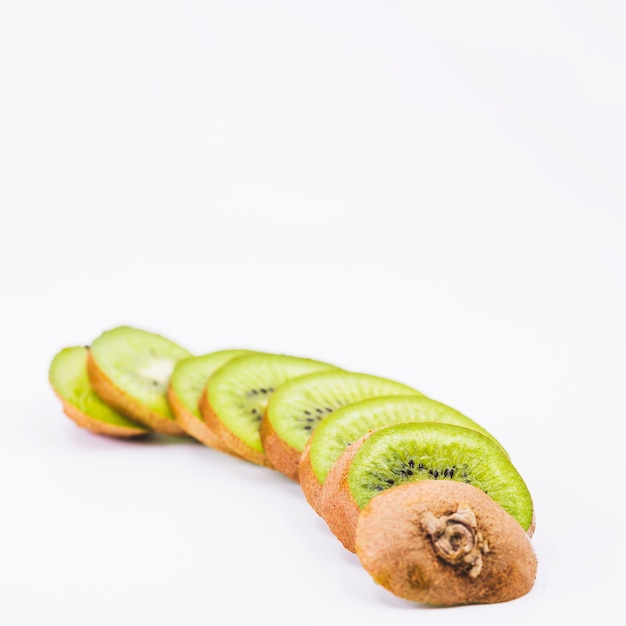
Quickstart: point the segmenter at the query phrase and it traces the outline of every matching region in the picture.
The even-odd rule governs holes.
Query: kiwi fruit
[[[224,452],[231,452],[207,426],[200,413],[199,402],[208,380],[213,373],[226,363],[236,357],[250,353],[245,350],[223,350],[196,357],[191,357],[183,359],[177,363],[171,376],[168,388],[168,401],[177,422],[182,429],[197,440],[208,446]]]
[[[190,352],[173,342],[159,335],[127,326],[121,326],[105,332],[93,341],[88,352],[87,364],[90,381],[95,391],[102,400],[123,414],[146,425],[159,433],[170,435],[185,435],[184,431],[176,422],[167,398],[167,391],[170,377],[177,362],[184,358],[192,356]]]
[[[536,579],[537,559],[529,538],[517,521],[479,488],[460,482],[427,480],[402,485],[384,492],[371,499],[360,513],[356,528],[356,552],[362,565],[377,583],[401,598],[438,606],[465,604],[505,602],[521,597],[530,591]]]
[[[516,519],[525,532],[532,534],[534,527],[533,505],[527,486],[503,449],[492,439],[474,430],[451,424],[424,422],[413,422],[384,427],[364,436],[346,449],[329,471],[323,486],[320,504],[321,513],[331,530],[348,550],[354,551],[354,534],[359,513],[374,496],[387,489],[409,482],[424,480],[456,481],[471,484],[486,493]]]
[[[320,501],[323,485],[329,471],[333,464],[349,445],[370,431],[390,425],[408,422],[436,422],[454,424],[473,429],[493,438],[483,427],[453,408],[429,398],[415,396],[394,396],[374,398],[353,403],[338,410],[324,420],[310,437],[301,457],[299,467],[299,478],[302,489],[309,504],[320,514]]]
[[[366,374],[336,370],[331,370],[310,374],[293,379],[280,386],[272,396],[262,419],[260,433],[265,452],[274,468],[297,481],[299,461],[307,442],[318,425],[337,409],[357,401],[379,396],[410,395],[422,396],[421,393],[406,385],[390,380]]]
[[[170,435],[189,434],[210,447],[277,470],[299,482],[307,499],[346,548],[356,553],[363,566],[378,583],[399,597],[438,606],[508,601],[526,594],[534,584],[538,562],[530,543],[535,521],[532,501],[527,488],[502,446],[483,428],[451,407],[430,399],[405,384],[367,374],[346,371],[328,363],[293,356],[227,349],[198,357],[163,336],[123,325],[102,333],[90,346],[66,348],[57,354],[50,365],[49,380],[66,413],[77,425],[98,434],[116,437],[138,437],[154,431]]]
[[[293,378],[317,371],[336,368],[329,364],[309,359],[285,355],[262,353],[253,353],[235,358],[221,367],[210,377],[206,388],[201,397],[200,406],[202,417],[213,434],[217,437],[233,452],[256,464],[273,467],[265,453],[260,434],[260,424],[271,395],[282,384]]]
[[[128,438],[146,435],[150,430],[142,424],[132,420],[119,413],[103,402],[93,389],[90,383],[87,372],[87,347],[68,347],[56,354],[51,363],[49,371],[49,381],[54,391],[62,403],[65,414],[79,426],[97,434],[115,437]]]

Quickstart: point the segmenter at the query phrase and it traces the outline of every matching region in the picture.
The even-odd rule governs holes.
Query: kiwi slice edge
[[[176,421],[184,431],[205,445],[233,455],[235,453],[208,427],[201,414],[199,403],[211,375],[230,360],[252,352],[242,349],[228,349],[213,352],[205,355],[190,357],[180,360],[176,365],[169,382],[168,391],[168,400]]]
[[[260,431],[261,420],[271,395],[278,386],[290,379],[315,371],[326,369],[336,369],[336,366],[316,360],[281,354],[255,352],[234,358],[217,370],[210,378],[200,401],[200,408],[203,419],[211,430],[224,441],[229,448],[244,458],[258,464],[273,467],[267,457],[261,440]]]
[[[79,426],[96,434],[114,437],[129,438],[143,436],[150,432],[146,426],[130,419],[118,412],[102,401],[92,388],[87,372],[87,348],[82,346],[62,348],[53,358],[49,370],[49,382],[58,399],[62,402],[64,413]]]
[[[169,435],[182,435],[186,434],[175,421],[167,397],[167,391],[170,377],[177,362],[192,355],[184,348],[160,335],[128,326],[120,326],[104,332],[94,340],[89,348],[87,365],[90,381],[97,394],[108,404],[120,412],[148,426],[158,432]]]
[[[276,469],[294,480],[298,481],[298,467],[302,453],[315,429],[337,410],[345,406],[367,398],[390,395],[409,395],[422,396],[421,392],[405,384],[389,379],[369,374],[342,370],[322,370],[294,378],[279,386],[269,401],[261,422],[261,438],[266,454]]]
[[[455,424],[476,430],[495,440],[492,435],[481,426],[455,409],[435,400],[422,396],[387,396],[359,401],[341,408],[320,423],[311,437],[300,459],[299,472],[301,486],[309,504],[319,513],[323,486],[331,467],[349,445],[369,432],[383,427],[406,422],[423,422],[428,421]]]

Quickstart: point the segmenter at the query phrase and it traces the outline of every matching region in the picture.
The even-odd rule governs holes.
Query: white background
[[[624,588],[623,454],[625,322],[626,10],[623,2],[349,2],[69,1],[1,0],[0,7],[0,382],[3,431],[0,440],[0,622],[7,625],[256,624],[582,624],[619,622]],[[272,472],[190,443],[175,441],[116,442],[81,431],[63,413],[46,380],[49,361],[63,346],[87,344],[102,331],[122,323],[160,332],[199,354],[235,346],[307,356],[403,381],[469,415],[495,434],[508,450],[535,497],[539,575],[531,594],[507,604],[434,610],[403,602],[376,585],[306,503],[297,485]]]

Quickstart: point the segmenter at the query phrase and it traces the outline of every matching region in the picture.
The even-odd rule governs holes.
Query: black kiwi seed
[[[417,471],[424,472],[428,474],[429,479],[435,480],[444,479],[453,479],[457,469],[456,466],[446,467],[444,469],[428,467],[421,463],[417,463]],[[390,470],[398,477],[398,481],[401,483],[415,475],[415,471],[416,465],[414,459],[409,459],[406,463],[402,463],[400,468]],[[375,488],[378,492],[387,489],[387,485],[395,485],[397,481],[392,479],[388,479],[382,475],[376,474],[376,478],[381,480],[385,484]],[[463,476],[463,482],[471,483],[466,471]]]
[[[304,417],[298,416],[293,417],[293,421],[302,423],[303,430],[308,431],[312,431],[315,425],[322,421],[325,417],[324,410],[320,408],[316,408],[314,413],[308,410],[303,410]],[[332,411],[332,409],[325,408],[326,411]]]

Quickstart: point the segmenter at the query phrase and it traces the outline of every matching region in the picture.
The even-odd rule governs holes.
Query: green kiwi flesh
[[[255,353],[235,358],[216,371],[209,380],[206,392],[206,399],[213,415],[230,434],[258,453],[264,452],[259,430],[262,417],[271,395],[280,385],[293,378],[317,371],[336,368],[330,364],[309,359],[277,354]]]
[[[380,396],[409,395],[422,396],[420,392],[402,383],[366,374],[342,371],[323,371],[296,378],[281,385],[272,396],[267,408],[266,417],[275,433],[290,447],[301,453],[315,428],[332,413],[338,409],[357,401]]]
[[[100,434],[110,434],[116,436],[135,436],[148,433],[149,429],[119,413],[102,401],[92,388],[87,373],[87,347],[68,347],[56,354],[51,363],[49,371],[49,380],[55,392],[62,401],[69,416],[76,421],[82,421],[81,425]],[[76,411],[86,417],[81,420],[76,420]]]
[[[377,494],[394,486],[418,480],[434,479],[456,481],[470,484],[486,493],[516,519],[525,531],[529,531],[533,523],[533,505],[528,488],[507,455],[498,444],[488,437],[474,430],[455,425],[425,422],[389,426],[374,432],[364,442],[354,457],[348,471],[347,482],[350,495],[360,510]]]
[[[444,404],[425,397],[413,396],[396,396],[368,399],[343,407],[324,420],[317,428],[310,440],[309,456],[311,468],[319,483],[323,484],[330,469],[337,459],[349,445],[370,431],[397,424],[411,422],[432,422],[453,424],[475,430],[493,439],[492,435],[478,424],[458,411]]]
[[[245,350],[223,350],[200,356],[185,358],[177,363],[170,379],[170,386],[178,399],[187,411],[200,421],[202,420],[199,404],[200,399],[210,377],[218,369],[234,358],[250,353]]]
[[[191,356],[190,352],[173,342],[157,334],[126,326],[121,326],[103,333],[90,345],[90,355],[97,368],[114,387],[111,399],[121,408],[133,401],[168,420],[175,421],[167,398],[167,391],[170,377],[178,361]],[[127,402],[126,397],[130,397],[131,402]],[[102,396],[97,386],[98,393]],[[108,397],[103,398],[108,401]]]

